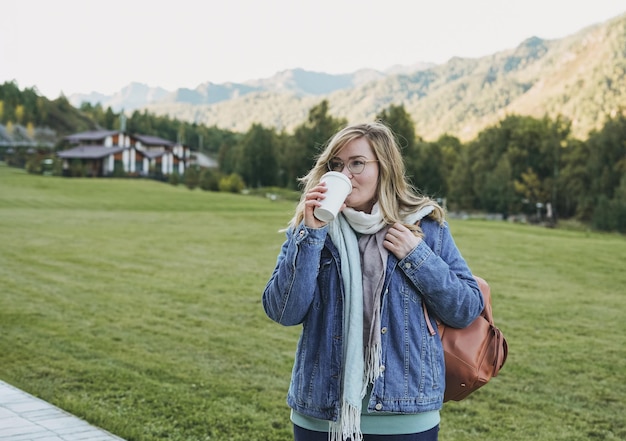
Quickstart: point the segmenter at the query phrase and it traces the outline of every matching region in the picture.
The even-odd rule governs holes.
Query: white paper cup
[[[314,213],[316,218],[324,222],[329,222],[334,220],[345,200],[352,190],[352,185],[350,180],[345,174],[331,170],[322,176],[321,182],[326,182],[327,191],[325,193],[325,198],[320,201],[322,205],[315,208]]]

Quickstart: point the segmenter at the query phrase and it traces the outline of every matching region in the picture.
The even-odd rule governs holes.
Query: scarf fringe
[[[382,375],[381,364],[382,353],[382,349],[381,344],[377,343],[372,346],[367,346],[365,349],[365,378],[364,387],[366,389],[369,384],[373,384],[376,379]]]
[[[341,408],[341,414],[339,419],[334,422],[330,422],[330,441],[345,441],[349,439],[352,441],[363,441],[363,436],[360,427],[360,421],[361,409],[358,407],[348,403],[344,402]]]
[[[351,441],[363,441],[363,436],[360,429],[360,423],[361,407],[344,402],[340,411],[341,415],[336,422],[330,422],[330,434],[329,441],[346,441],[348,438]],[[363,388],[361,392],[361,397],[365,396],[368,385],[374,383],[375,379],[382,375],[381,364],[382,352],[382,348],[380,344],[365,347],[365,352],[364,379]]]

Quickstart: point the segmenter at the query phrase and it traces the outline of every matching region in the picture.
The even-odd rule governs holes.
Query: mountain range
[[[626,109],[626,13],[605,22],[588,27],[561,39],[547,40],[532,36],[514,48],[479,58],[453,58],[444,64],[420,63],[409,66],[395,66],[383,72],[371,69],[363,69],[352,73],[339,75],[295,69],[282,71],[269,78],[254,80],[243,83],[203,83],[194,89],[180,88],[173,92],[133,82],[111,97],[95,93],[87,95],[73,94],[68,99],[77,107],[82,102],[99,103],[116,111],[146,110],[152,113],[245,133],[253,123],[288,131],[306,121],[309,110],[324,99],[328,101],[331,115],[353,121],[370,120],[391,104],[403,105],[414,121],[418,135],[426,139],[435,139],[444,134],[454,135],[463,140],[472,139],[483,129],[512,114],[530,115],[538,118],[563,116],[571,121],[573,134],[583,140],[591,130],[601,128],[606,118]]]

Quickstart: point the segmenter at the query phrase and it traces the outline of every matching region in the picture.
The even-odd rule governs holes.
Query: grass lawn
[[[190,190],[148,180],[70,179],[29,175],[0,164],[0,378],[130,441],[181,440],[291,440],[285,397],[299,328],[284,328],[265,318],[260,297],[284,237],[278,231],[290,218],[295,203],[248,196]],[[464,401],[444,405],[440,441],[495,440],[626,440],[626,240],[623,236],[555,230],[496,222],[451,220],[452,234],[473,271],[491,283],[496,323],[503,329],[510,345],[509,358],[499,377]]]

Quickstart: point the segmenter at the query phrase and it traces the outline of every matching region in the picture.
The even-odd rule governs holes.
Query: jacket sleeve
[[[421,224],[426,237],[410,254],[400,261],[399,265],[421,295],[429,310],[446,325],[457,328],[467,327],[482,311],[484,307],[484,300],[477,283],[454,241],[450,233],[447,223],[440,225],[436,222],[431,221]]]
[[[266,313],[269,318],[283,325],[296,325],[302,323],[314,300],[321,252],[327,235],[328,226],[318,229],[307,228],[302,222],[297,228],[290,228],[286,234],[286,239],[281,248],[275,268],[265,288],[263,295],[263,306]]]

